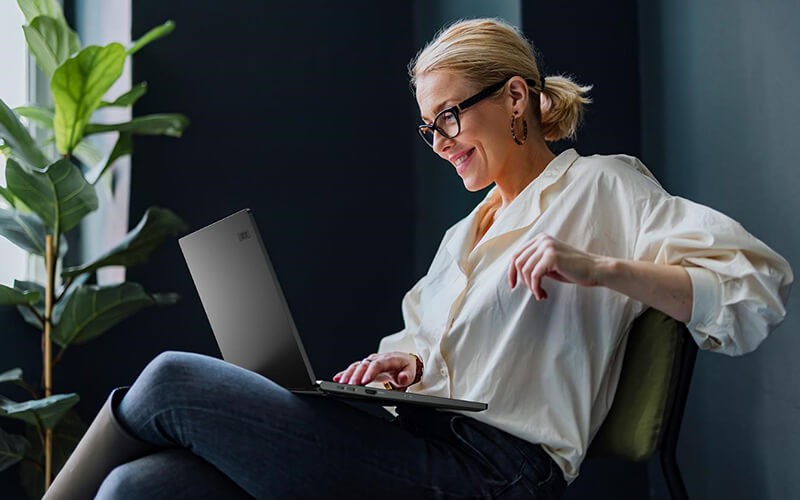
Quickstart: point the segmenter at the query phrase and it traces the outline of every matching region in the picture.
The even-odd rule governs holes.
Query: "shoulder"
[[[578,157],[568,172],[570,185],[579,190],[587,190],[603,198],[626,200],[630,202],[651,202],[670,196],[663,188],[655,177],[639,159],[633,156],[621,155],[596,155]]]
[[[643,183],[661,189],[661,185],[655,177],[637,157],[621,154],[616,155],[596,155],[579,157],[572,166],[573,173],[585,178],[594,179],[604,178],[609,179],[617,179],[622,182],[635,183]]]

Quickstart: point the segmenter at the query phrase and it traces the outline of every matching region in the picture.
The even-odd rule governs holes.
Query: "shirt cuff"
[[[700,267],[687,267],[686,270],[689,275],[692,285],[693,299],[691,319],[687,324],[688,329],[703,341],[707,341],[710,330],[709,326],[715,322],[720,308],[720,283],[716,273]]]

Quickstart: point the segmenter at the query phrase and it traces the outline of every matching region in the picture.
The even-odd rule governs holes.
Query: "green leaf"
[[[0,428],[0,471],[5,470],[23,459],[30,445],[28,441],[25,437],[18,435],[8,434]]]
[[[44,128],[51,130],[53,129],[54,110],[39,106],[21,106],[14,109],[17,114],[28,119]]]
[[[79,287],[68,298],[59,322],[53,333],[53,341],[60,346],[65,348],[70,345],[83,343],[101,335],[117,324],[145,307],[164,303],[162,296],[149,296],[140,285],[132,282],[127,282],[121,284],[109,286],[83,285]]]
[[[91,116],[99,106],[103,96],[121,75],[126,55],[125,50],[119,43],[112,43],[104,47],[89,46],[67,60],[55,70],[51,82],[51,89],[55,105],[55,116],[54,120],[57,149],[61,154],[69,154],[83,138],[84,130]]]
[[[16,199],[12,192],[6,188],[0,185],[0,198],[2,198],[12,207],[16,207]]]
[[[30,22],[37,17],[43,15],[65,22],[62,9],[59,0],[17,0],[18,5],[25,16],[27,22]]]
[[[14,288],[24,292],[34,292],[40,294],[40,299],[36,303],[32,304],[33,308],[38,312],[38,316],[32,312],[28,306],[24,305],[18,305],[17,308],[24,320],[29,324],[33,326],[40,331],[43,329],[43,323],[39,318],[44,316],[44,305],[45,288],[38,283],[18,280],[14,280]]]
[[[28,165],[35,168],[40,168],[45,166],[48,162],[46,157],[39,148],[29,133],[19,120],[15,113],[0,99],[0,137],[12,152],[13,156],[23,161]]]
[[[34,304],[40,300],[41,296],[38,292],[32,291],[22,291],[0,284],[0,304],[7,305],[21,305]],[[0,377],[0,383],[2,380]]]
[[[28,26],[22,26],[28,46],[38,65],[48,78],[52,76],[56,69],[73,54],[80,50],[80,41],[77,34],[64,22],[45,15],[34,18]]]
[[[70,298],[74,292],[88,281],[90,275],[84,274],[72,280],[68,285],[66,289],[60,289],[58,294],[62,297],[55,305],[53,311],[53,325],[56,326],[58,325],[65,309],[70,300]]]
[[[16,369],[9,370],[1,374],[0,375],[0,383],[11,382],[17,382],[22,380],[23,371],[19,368],[14,368]]]
[[[60,419],[63,415],[79,401],[79,395],[72,393],[66,394],[55,395],[45,398],[18,403],[4,397],[0,396],[0,416],[3,416],[25,421],[38,427],[40,423],[43,428],[51,429]]]
[[[83,218],[98,207],[98,199],[93,187],[85,179],[78,168],[69,159],[61,159],[49,166],[43,171],[27,172],[14,161],[9,159],[6,167],[7,182],[9,189],[35,213],[40,216],[46,225],[61,233],[68,231],[78,225]]]
[[[180,137],[189,123],[188,117],[180,114],[154,114],[134,118],[128,122],[113,124],[88,124],[84,131],[86,135],[115,131],[126,132],[138,135],[165,135],[175,137]]]
[[[0,235],[27,252],[42,256],[45,254],[45,236],[47,233],[47,229],[40,219],[36,215],[19,211],[15,209],[0,209]]]
[[[163,24],[152,29],[136,41],[132,43],[127,52],[130,56],[134,54],[150,43],[163,37],[171,33],[175,28],[175,24],[171,19]]]
[[[129,91],[121,95],[112,102],[101,101],[101,107],[128,107],[134,105],[147,91],[147,82],[141,82],[135,86]]]
[[[116,143],[104,164],[100,167],[90,172],[87,176],[88,181],[94,185],[114,163],[118,159],[124,156],[132,154],[133,150],[133,145],[132,134],[125,132],[120,132]]]
[[[83,140],[77,145],[73,151],[73,156],[89,168],[98,164],[104,160],[104,154],[93,144],[87,140]],[[88,179],[88,176],[84,176]]]
[[[54,475],[58,473],[74,450],[81,438],[87,430],[87,426],[77,414],[74,409],[70,409],[58,423],[53,430],[52,466]],[[37,430],[34,426],[26,425],[26,435],[31,445],[26,456],[30,459],[23,462],[20,466],[20,474],[24,489],[30,498],[37,499],[42,498],[43,494],[44,475],[42,468],[38,467],[36,463],[45,463],[41,445]]]
[[[120,243],[93,262],[81,266],[68,268],[62,272],[62,278],[65,279],[80,274],[92,272],[100,268],[110,266],[132,266],[146,261],[154,250],[160,246],[166,237],[175,235],[188,229],[184,222],[170,210],[157,207],[150,207],[135,228],[129,232]]]

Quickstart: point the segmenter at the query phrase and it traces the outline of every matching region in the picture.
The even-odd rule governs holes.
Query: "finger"
[[[348,368],[343,371],[337,382],[347,383],[347,382],[355,370],[359,363],[360,362],[354,362],[349,365]]]
[[[531,284],[530,287],[537,301],[538,300],[543,300],[547,298],[547,294],[541,285],[542,278],[548,273],[552,264],[552,254],[546,253],[539,261],[530,274],[530,280]]]
[[[541,257],[541,252],[539,246],[531,246],[518,260],[518,265],[517,267],[520,278],[527,287],[531,288],[530,276],[531,272],[539,261]]]
[[[403,388],[409,386],[413,380],[413,378],[410,367],[398,372],[393,383],[395,386]]]
[[[520,256],[527,252],[528,249],[536,243],[535,238],[521,247],[512,255],[508,273],[509,283],[510,287],[513,288],[516,286],[519,277],[518,268],[516,264]]]
[[[359,385],[362,376],[364,372],[368,367],[369,363],[365,361],[362,361],[358,363],[353,372],[348,380],[348,384],[355,385]]]
[[[395,355],[389,356],[382,356],[374,359],[364,371],[361,377],[360,383],[365,384],[369,383],[377,379],[378,375],[384,374],[393,379],[393,373],[403,368],[402,360],[401,360]]]

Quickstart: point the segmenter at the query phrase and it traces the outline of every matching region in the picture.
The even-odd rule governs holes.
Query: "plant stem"
[[[55,278],[55,273],[54,238],[52,235],[46,235],[46,258],[47,280],[45,290],[45,308],[43,349],[44,385],[45,398],[51,396],[52,392],[52,345],[51,340],[53,301]],[[46,492],[50,485],[52,472],[52,429],[45,429],[44,452],[45,463],[44,478],[44,489]]]
[[[24,389],[29,393],[31,394],[34,399],[38,399],[41,398],[41,394],[32,386],[23,380],[20,380],[15,383]]]
[[[43,317],[39,313],[33,305],[29,304],[27,304],[28,309],[37,317],[42,324],[43,326],[45,321]]]
[[[55,299],[55,303],[57,303],[61,300],[71,284],[74,278],[70,277],[65,280],[65,281],[62,287],[62,290],[58,297]]]
[[[66,350],[67,349],[63,346],[53,360],[52,365],[54,369],[60,361],[64,354]]]

